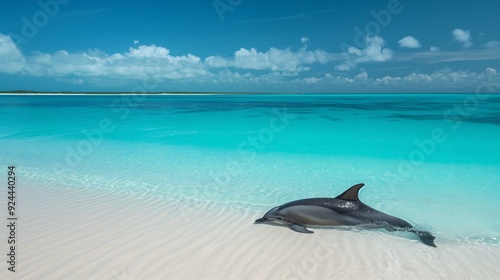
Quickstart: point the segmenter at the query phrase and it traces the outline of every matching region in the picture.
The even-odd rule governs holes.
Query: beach
[[[473,115],[446,114],[472,95],[312,95],[86,96],[16,96],[0,95],[0,148],[1,179],[7,184],[9,165],[16,171],[15,216],[7,211],[7,187],[0,194],[2,226],[0,241],[4,262],[0,275],[2,279],[390,279],[495,279],[500,273],[497,263],[500,255],[499,187],[500,174],[498,158],[500,133],[497,114],[499,99],[493,96],[482,101]],[[352,228],[314,229],[315,234],[301,234],[282,227],[252,224],[271,208],[293,200],[316,197],[334,197],[358,182],[367,184],[360,193],[361,201],[377,210],[400,218],[435,235],[437,248],[423,245],[414,234]],[[15,273],[8,270],[11,250],[15,253]],[[8,248],[11,235],[15,237],[15,251]],[[7,226],[15,222],[15,230]]]
[[[19,191],[19,227],[18,264],[15,276],[3,269],[6,279],[334,279],[495,279],[500,273],[497,261],[500,257],[500,248],[492,245],[462,245],[437,239],[438,248],[434,248],[424,245],[410,235],[389,233],[384,231],[326,230],[316,229],[314,234],[300,234],[284,228],[252,224],[254,220],[265,214],[259,211],[235,209],[213,205],[155,199],[147,199],[119,194],[70,189],[60,192],[50,186],[25,181]]]

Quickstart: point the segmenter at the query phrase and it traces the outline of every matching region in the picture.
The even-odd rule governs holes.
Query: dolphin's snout
[[[255,220],[254,224],[258,224],[261,223],[268,221],[268,219],[266,218],[260,218],[256,220]]]

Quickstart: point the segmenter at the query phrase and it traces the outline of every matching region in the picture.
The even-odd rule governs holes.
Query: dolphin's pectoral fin
[[[315,232],[309,230],[305,227],[297,224],[292,224],[288,227],[292,230],[300,233],[306,233],[310,234]]]

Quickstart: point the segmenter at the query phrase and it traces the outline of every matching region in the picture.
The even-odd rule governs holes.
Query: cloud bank
[[[316,89],[325,91],[353,91],[379,89],[380,91],[426,89],[466,91],[481,82],[498,83],[500,78],[493,66],[479,72],[457,70],[453,71],[447,68],[430,73],[413,72],[396,76],[390,75],[376,77],[369,71],[364,68],[391,63],[391,65],[414,63],[429,64],[456,61],[499,60],[497,41],[492,41],[482,50],[462,50],[458,52],[442,51],[437,47],[433,46],[427,51],[399,54],[389,48],[381,36],[366,37],[364,47],[360,48],[350,46],[342,52],[334,53],[321,49],[309,50],[305,44],[310,40],[305,37],[300,39],[302,46],[298,48],[278,48],[272,47],[264,51],[253,48],[241,48],[229,56],[214,55],[203,58],[191,53],[179,55],[174,54],[166,47],[154,45],[139,45],[136,39],[133,46],[122,52],[109,54],[97,49],[75,52],[60,50],[53,53],[34,52],[28,55],[23,53],[8,35],[0,34],[0,73],[22,77],[44,77],[79,86],[87,85],[99,87],[133,86],[138,83],[151,80],[158,84],[162,83],[181,82],[189,86],[196,84],[206,86],[215,85],[225,88],[239,86],[246,89],[254,89],[257,85],[263,90],[270,88],[286,91],[292,89]],[[399,46],[414,49],[421,45],[413,36],[407,36],[398,42]],[[465,46],[469,46],[470,38],[469,31],[456,31],[455,38]]]
[[[494,68],[488,67],[481,72],[463,71],[465,70],[453,71],[447,67],[429,74],[423,73],[413,73],[402,76],[386,76],[379,78],[372,78],[364,71],[351,78],[343,76],[326,74],[322,77],[310,77],[296,80],[297,83],[307,83],[320,88],[327,86],[334,87],[344,92],[367,92],[363,88],[368,88],[370,92],[426,92],[435,90],[437,88],[446,90],[450,92],[473,92],[477,90],[481,92],[498,92],[500,85],[500,76]],[[468,91],[462,91],[465,87]]]

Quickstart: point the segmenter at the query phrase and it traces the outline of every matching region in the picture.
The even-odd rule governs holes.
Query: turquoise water
[[[21,180],[34,184],[49,184],[54,188],[72,188],[100,192],[118,192],[138,199],[179,200],[188,204],[198,202],[217,207],[231,207],[264,211],[271,207],[291,200],[309,197],[335,196],[352,185],[362,182],[366,185],[360,197],[365,203],[377,209],[406,219],[436,233],[439,242],[452,242],[500,244],[500,112],[500,96],[482,94],[438,95],[393,95],[368,94],[362,95],[305,94],[299,95],[181,95],[145,96],[141,95],[67,96],[0,95],[0,163],[4,166],[15,164],[21,172]]]

